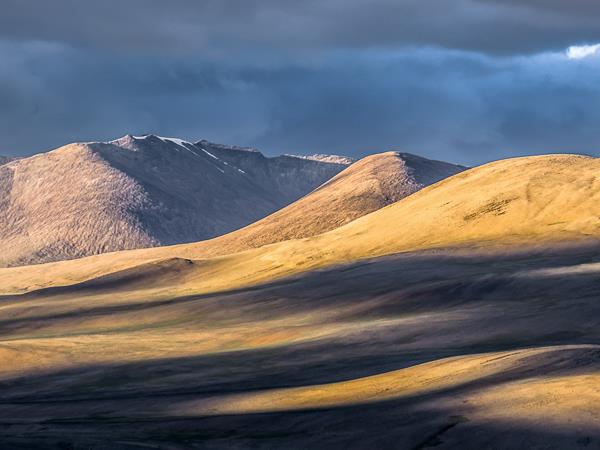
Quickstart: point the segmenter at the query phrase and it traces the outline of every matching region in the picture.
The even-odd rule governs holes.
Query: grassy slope
[[[502,161],[463,173],[326,234],[212,259],[186,259],[197,251],[192,245],[163,249],[164,256],[153,261],[147,252],[134,262],[126,252],[112,255],[123,270],[97,277],[81,284],[1,298],[0,343],[1,438],[15,448],[29,448],[36,438],[59,445],[66,438],[85,448],[111,443],[111,448],[133,448],[141,444],[190,447],[337,448],[360,445],[366,448],[524,448],[576,448],[598,443],[599,357],[598,248],[552,249],[552,242],[598,236],[598,159],[569,156],[549,156]],[[13,275],[13,286],[45,277],[51,282],[77,282],[102,266],[107,256],[60,264],[4,271]],[[414,249],[484,242],[499,244],[503,252],[435,251],[400,254],[368,261],[355,260]],[[549,250],[509,251],[502,244],[540,242]],[[56,269],[72,267],[55,280]],[[272,280],[293,273],[295,278]]]
[[[217,238],[193,244],[111,254],[107,257],[92,257],[76,262],[68,262],[40,267],[40,272],[50,284],[61,279],[82,279],[75,273],[80,270],[91,270],[86,278],[129,267],[138,262],[144,263],[152,259],[171,258],[171,254],[197,259],[229,254],[287,240],[309,237],[329,231],[405,197],[434,182],[461,171],[463,167],[441,162],[429,160],[412,155],[389,152],[369,156],[359,161],[310,194],[266,218],[239,230]],[[30,269],[7,271],[11,278],[15,274],[28,274]]]
[[[344,448],[352,442],[373,447],[383,438],[387,446],[415,447],[445,427],[442,442],[472,443],[471,448],[558,445],[573,447],[578,440],[597,437],[599,347],[587,344],[599,342],[597,247],[529,253],[488,254],[441,252],[405,254],[317,272],[234,293],[146,299],[135,295],[139,280],[128,280],[131,290],[85,292],[41,293],[3,298],[0,307],[0,404],[0,439],[71,439],[84,448],[101,448],[112,440],[163,445],[182,443],[185,448],[207,445],[226,447]],[[187,270],[187,261],[175,260],[154,269],[153,275]],[[260,413],[275,412],[265,420]]]
[[[198,261],[194,271],[185,271],[172,292],[189,293],[233,288],[300,272],[359,259],[419,249],[484,243],[501,244],[527,242],[545,242],[596,237],[600,234],[600,203],[596,200],[600,194],[600,159],[571,155],[552,155],[503,160],[469,170],[428,187],[400,201],[327,233],[304,239],[287,241],[227,256]],[[202,257],[202,243],[131,252],[124,252],[74,261],[20,269],[0,271],[0,284],[6,292],[16,292],[54,285],[69,284],[157,259],[177,257],[192,259]],[[147,266],[140,266],[142,273]]]

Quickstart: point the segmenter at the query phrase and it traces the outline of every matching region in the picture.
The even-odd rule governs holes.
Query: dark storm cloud
[[[14,154],[46,149],[75,140],[111,139],[126,133],[160,132],[173,135],[190,134],[190,130],[206,131],[208,137],[222,137],[225,133],[233,139],[253,137],[251,130],[261,130],[260,102],[254,90],[246,88],[244,81],[223,69],[206,64],[176,60],[88,53],[62,46],[35,43],[16,46],[0,45],[0,53],[5,64],[0,68],[0,152]],[[238,124],[235,132],[230,132],[232,124]]]
[[[356,156],[393,148],[471,165],[504,156],[545,152],[598,152],[600,109],[600,56],[570,61],[563,52],[570,44],[600,42],[600,3],[595,1],[517,0],[305,0],[246,0],[162,1],[3,0],[0,18],[0,154],[28,154],[78,140],[109,140],[127,133],[152,133],[259,147],[269,153],[296,152],[334,152]]]
[[[380,0],[201,0],[52,0],[3,0],[0,18],[0,36],[9,39],[39,40],[61,42],[74,46],[89,46],[119,51],[134,49],[155,52],[200,52],[205,57],[221,57],[248,50],[258,53],[332,49],[381,48],[397,48],[408,45],[426,45],[498,53],[523,53],[560,48],[575,42],[600,39],[599,15],[600,8],[598,0]]]
[[[429,49],[398,53],[337,53],[322,61],[279,67],[224,66],[214,62],[99,55],[53,45],[32,44],[13,49],[0,48],[9,63],[0,70],[0,115],[8,120],[0,121],[0,146],[12,153],[50,148],[72,140],[111,139],[126,133],[154,132],[190,138],[207,138],[222,142],[254,145],[271,152],[334,152],[359,155],[391,148],[472,164],[504,156],[551,151],[595,152],[598,148],[597,124],[600,119],[600,60],[569,61],[562,53],[499,59],[472,54]]]

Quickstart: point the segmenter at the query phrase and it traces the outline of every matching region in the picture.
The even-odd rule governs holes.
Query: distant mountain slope
[[[292,240],[221,257],[200,261],[192,271],[176,284],[165,284],[162,288],[194,293],[227,289],[266,281],[293,274],[358,260],[412,250],[467,245],[547,244],[553,242],[600,238],[600,159],[575,155],[548,155],[501,160],[465,171],[421,190],[399,201],[324,234],[304,239]],[[197,243],[172,247],[120,253],[47,266],[40,272],[35,267],[0,271],[0,286],[4,285],[7,292],[17,292],[52,285],[70,284],[151,261],[177,257],[191,259],[202,258],[204,250]]]
[[[397,202],[331,231],[311,238],[287,241],[249,251],[203,261],[195,277],[190,276],[186,292],[202,292],[226,289],[273,280],[283,276],[374,257],[415,250],[462,246],[482,246],[502,248],[507,246],[528,244],[547,245],[559,242],[577,242],[600,238],[600,159],[576,155],[547,155],[501,160],[465,171],[421,190]],[[182,255],[193,260],[193,252],[181,252],[191,246],[173,249],[168,256]]]
[[[430,160],[406,153],[388,152],[366,157],[355,163],[314,191],[299,200],[259,221],[239,230],[193,246],[194,256],[211,256],[227,254],[286,240],[303,238],[317,235],[332,230],[412,194],[425,186],[465,170],[465,167],[438,161]]]
[[[196,241],[211,238],[247,225],[283,207],[311,191],[345,168],[343,164],[334,164],[289,157],[266,158],[261,153],[201,142],[194,144],[177,139],[150,135],[138,137],[129,136],[107,143],[90,143],[72,144],[53,151],[0,166],[0,248],[0,266],[40,263],[119,250]]]
[[[16,158],[4,156],[0,155],[0,165],[2,165],[12,161],[12,160],[16,159]]]

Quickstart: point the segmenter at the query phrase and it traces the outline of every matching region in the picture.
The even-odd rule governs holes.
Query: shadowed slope
[[[514,404],[504,406],[514,414],[516,408],[524,418],[533,414],[557,419],[556,415],[540,409],[529,408],[525,405],[517,405],[525,402],[513,392],[521,386],[503,386],[505,381],[532,378],[541,372],[557,384],[562,384],[560,388],[555,387],[550,394],[542,382],[527,384],[523,383],[529,397],[540,397],[547,393],[559,401],[563,407],[568,402],[575,403],[578,395],[586,396],[585,407],[588,417],[579,417],[591,428],[595,421],[596,402],[600,401],[600,389],[595,389],[594,384],[600,382],[600,346],[566,346],[562,347],[549,347],[447,358],[373,376],[327,384],[268,390],[193,401],[183,401],[169,409],[173,413],[187,415],[208,415],[287,411],[301,409],[326,408],[428,394],[495,377],[498,386],[495,402],[503,395],[513,395]],[[574,377],[565,376],[560,383],[555,382],[561,379],[560,375],[569,375],[580,370],[584,372],[582,390],[574,386]],[[499,414],[498,405],[489,398],[482,402],[491,410]],[[565,410],[561,414],[566,417],[576,411]],[[480,395],[486,398],[486,388]],[[506,410],[505,417],[510,417],[510,413]]]
[[[443,448],[578,448],[577,442],[597,443],[599,349],[599,326],[598,246],[496,254],[440,252],[407,253],[306,274],[235,292],[184,297],[134,298],[124,289],[96,297],[81,289],[77,295],[47,295],[42,292],[0,299],[0,442],[23,442],[23,448],[33,448],[37,438],[53,450],[72,442],[76,448],[133,448],[140,446],[199,448],[426,448],[434,443]],[[183,260],[162,261],[165,276],[193,265]],[[135,287],[125,273],[90,282],[122,283],[121,288]],[[141,269],[151,271],[159,266],[148,264]]]
[[[16,159],[16,158],[4,156],[0,155],[0,165],[7,164],[7,163],[12,161],[12,160]]]

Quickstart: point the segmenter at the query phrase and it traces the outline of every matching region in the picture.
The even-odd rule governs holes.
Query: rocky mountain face
[[[3,250],[0,260],[0,267],[54,261],[119,250],[205,240],[234,230],[256,221],[302,197],[344,169],[347,165],[309,160],[287,156],[268,158],[256,150],[212,144],[205,141],[194,143],[151,135],[135,137],[129,135],[114,141],[71,144],[52,151],[0,166],[0,246]]]

